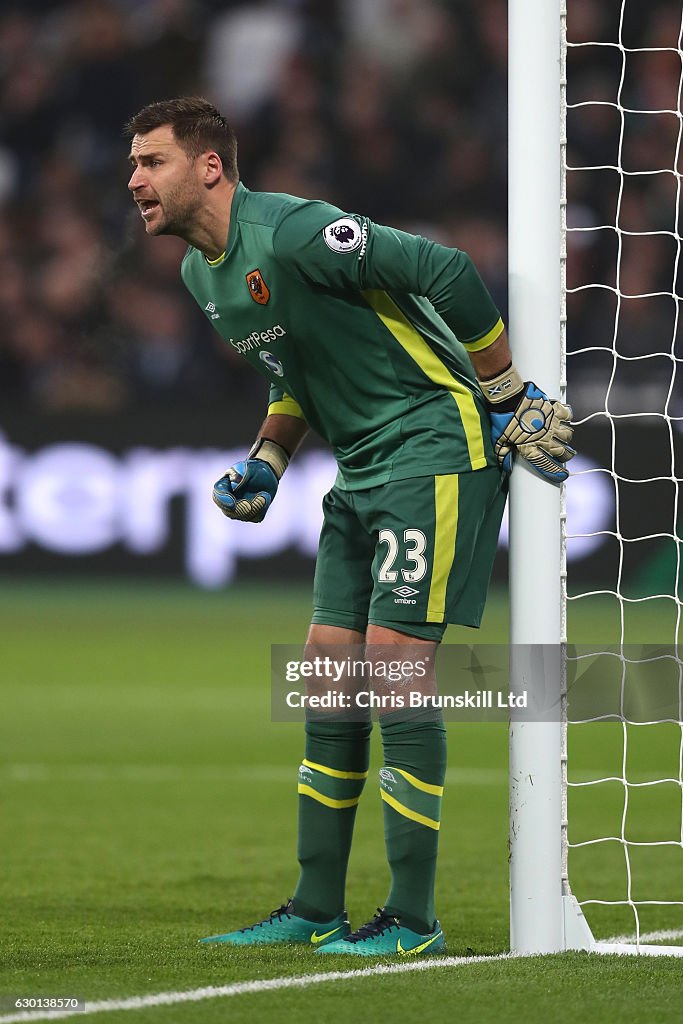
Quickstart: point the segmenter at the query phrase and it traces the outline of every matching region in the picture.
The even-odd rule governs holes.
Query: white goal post
[[[509,325],[514,358],[524,379],[533,379],[550,394],[564,396],[566,359],[564,346],[566,311],[566,6],[573,0],[509,0]],[[514,722],[510,727],[510,940],[512,953],[529,954],[582,949],[598,952],[683,956],[683,946],[647,945],[638,934],[635,942],[596,942],[567,878],[567,759],[566,714],[553,716],[558,720]],[[564,489],[555,489],[518,463],[511,477],[510,518],[511,686],[515,691],[538,689],[547,704],[550,688],[558,707],[565,707],[566,579],[563,538],[565,511]],[[611,44],[625,59],[627,49],[621,40],[622,11],[618,37]],[[620,82],[615,109],[623,117]],[[679,228],[672,228],[680,252]],[[614,638],[615,645],[626,642],[623,634]],[[672,298],[677,302],[675,272]],[[618,217],[611,230],[620,233]],[[671,46],[681,48],[681,35]],[[619,293],[619,267],[614,290]]]

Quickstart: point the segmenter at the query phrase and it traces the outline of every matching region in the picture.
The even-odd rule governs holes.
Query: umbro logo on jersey
[[[259,304],[264,305],[268,303],[270,296],[270,292],[259,269],[255,269],[246,275],[246,279],[252,299]]]
[[[216,304],[210,301],[205,307],[205,311],[209,314],[211,320],[215,320],[220,318],[220,314],[216,312]]]
[[[363,237],[359,224],[352,217],[341,217],[323,229],[324,243],[332,250],[339,253],[345,253],[354,251],[360,247]]]

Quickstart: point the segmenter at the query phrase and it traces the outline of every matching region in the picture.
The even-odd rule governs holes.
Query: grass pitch
[[[0,993],[106,999],[369,966],[295,949],[235,950],[197,945],[197,937],[249,923],[287,899],[295,884],[296,768],[302,753],[301,726],[270,722],[269,643],[299,643],[310,612],[307,593],[246,588],[210,595],[177,585],[48,583],[0,585],[2,706],[2,917]],[[102,1022],[318,1021],[341,1015],[350,1020],[376,1015],[411,1021],[456,1012],[460,1024],[512,1021],[679,1021],[681,961],[570,955],[529,960],[495,960],[401,975],[365,977],[276,992],[261,991],[187,1004],[102,1013]],[[451,724],[437,904],[451,956],[498,954],[508,947],[507,862],[507,732],[499,723]],[[379,795],[370,782],[361,803],[349,875],[348,907],[354,926],[366,921],[388,892]],[[591,847],[578,851],[570,870],[579,898],[623,899],[628,884],[623,851]],[[683,898],[681,849],[644,847],[633,859],[631,883],[635,898]],[[617,833],[623,821],[623,785],[577,790],[569,813],[578,839]],[[613,771],[623,754],[621,726],[581,726],[571,740],[570,761],[578,779]],[[629,746],[629,775],[638,781],[665,775],[677,764],[680,728],[643,728]],[[680,804],[660,787],[645,787],[631,793],[632,826],[644,840],[680,837]],[[588,916],[600,937],[633,930],[632,911],[603,906]],[[479,641],[505,642],[505,602],[493,594]],[[611,611],[592,608],[577,625],[584,640],[612,637]],[[683,928],[683,913],[655,906],[642,922],[643,929]],[[644,608],[639,639],[657,642],[660,620]],[[472,642],[472,632],[449,631],[448,640]],[[381,764],[377,736],[372,763]]]

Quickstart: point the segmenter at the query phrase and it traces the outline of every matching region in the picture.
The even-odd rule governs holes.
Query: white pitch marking
[[[635,933],[611,937],[611,938],[597,940],[601,943],[614,944],[636,944],[638,941],[642,944],[647,943],[653,943],[666,940],[674,940],[683,938],[683,929],[666,929],[662,930],[640,933],[639,941]]]
[[[246,767],[224,763],[189,764],[173,763],[119,763],[91,762],[87,763],[11,762],[0,766],[0,777],[14,783],[57,782],[105,782],[121,780],[128,782],[153,783],[173,782],[184,779],[196,781],[222,781],[228,779],[248,778],[252,781],[289,784],[296,775],[296,762],[289,766],[283,765],[254,763]],[[509,780],[506,769],[452,767],[447,769],[446,780],[449,784],[480,786],[505,786]],[[584,781],[592,782],[600,777],[597,769],[573,773],[573,782],[577,785]],[[631,780],[646,782],[651,778],[647,773],[632,773]]]
[[[243,767],[226,764],[125,764],[89,763],[75,764],[15,762],[0,767],[0,776],[17,783],[54,782],[105,782],[121,780],[128,782],[153,783],[173,782],[185,779],[192,781],[223,781],[229,779],[248,778],[253,781],[290,784],[296,777],[297,763],[293,762],[291,766],[260,764],[255,764]],[[447,771],[447,781],[452,784],[482,786],[503,785],[507,782],[507,772],[502,769],[482,769],[452,768]]]
[[[88,1014],[170,1005],[247,994],[291,988],[305,988],[309,986],[328,982],[381,976],[433,969],[499,961],[512,958],[509,953],[492,955],[448,957],[420,960],[397,964],[382,964],[367,968],[240,982],[223,986],[213,986],[185,991],[165,992],[117,1000],[115,999],[86,1003],[86,1011],[62,1010],[36,1013],[29,1011],[0,1016],[0,1024],[22,1024],[26,1022],[60,1020],[75,1017],[80,1018]]]

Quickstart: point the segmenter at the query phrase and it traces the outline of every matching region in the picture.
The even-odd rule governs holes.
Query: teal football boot
[[[198,941],[205,944],[217,943],[238,946],[281,944],[299,944],[310,945],[317,948],[350,934],[350,926],[345,911],[333,919],[324,923],[309,921],[294,914],[292,899],[272,912],[267,918],[247,927],[231,932],[203,938]]]
[[[439,922],[435,921],[432,930],[426,934],[418,933],[400,924],[400,920],[378,908],[378,912],[371,922],[343,938],[326,943],[324,947],[315,952],[324,953],[361,956],[386,956],[403,957],[427,955],[445,952],[445,941]]]

